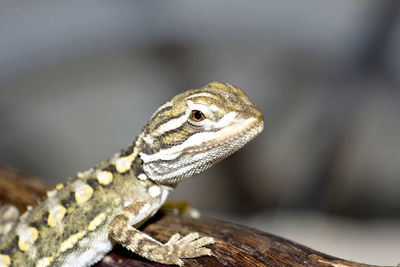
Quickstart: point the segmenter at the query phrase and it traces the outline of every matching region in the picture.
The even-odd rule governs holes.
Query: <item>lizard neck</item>
[[[176,187],[177,183],[162,182],[155,180],[144,171],[143,161],[139,155],[145,151],[147,152],[153,148],[147,147],[145,142],[143,142],[143,133],[137,137],[135,141],[126,148],[117,153],[110,159],[99,165],[94,169],[97,171],[108,171],[112,174],[117,176],[124,177],[123,179],[129,179],[143,181],[147,181],[164,186],[170,190],[174,189]],[[129,181],[126,182],[129,184]]]

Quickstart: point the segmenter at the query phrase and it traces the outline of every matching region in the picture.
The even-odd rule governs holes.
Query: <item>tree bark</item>
[[[192,232],[197,232],[204,236],[213,236],[218,242],[209,247],[215,255],[184,260],[186,266],[336,266],[374,266],[345,260],[324,254],[286,239],[254,229],[239,225],[204,217],[196,219],[187,216],[183,213],[176,214],[176,209],[162,209],[140,229],[160,241],[165,243],[175,233],[186,234]],[[34,205],[40,197],[44,195],[49,187],[36,178],[16,170],[0,166],[0,205],[8,203],[16,205],[23,212],[27,205]],[[165,266],[144,259],[118,245],[95,266],[100,267],[147,266]]]

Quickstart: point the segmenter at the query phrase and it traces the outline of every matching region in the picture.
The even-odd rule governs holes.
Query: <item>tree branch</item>
[[[143,231],[160,241],[165,242],[174,234],[178,232],[183,235],[192,232],[197,232],[202,235],[214,237],[218,242],[210,247],[216,257],[202,257],[185,260],[185,266],[357,266],[361,267],[372,266],[344,260],[321,253],[304,246],[283,238],[243,226],[208,218],[193,219],[182,214],[176,216],[169,210],[165,209],[159,212],[142,227]],[[48,186],[36,178],[16,170],[0,166],[0,201],[2,205],[9,203],[18,206],[22,212],[26,205],[34,205],[39,197],[45,195]],[[136,255],[117,245],[96,267],[148,266],[163,266],[163,265],[151,262]]]

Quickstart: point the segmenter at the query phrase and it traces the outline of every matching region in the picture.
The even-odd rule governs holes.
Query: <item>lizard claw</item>
[[[181,238],[181,235],[179,233],[175,233],[165,245],[169,245],[174,244]]]

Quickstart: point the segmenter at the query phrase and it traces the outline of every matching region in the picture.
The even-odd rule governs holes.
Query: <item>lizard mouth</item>
[[[263,120],[260,121],[254,121],[248,124],[249,125],[240,131],[233,132],[230,136],[226,137],[219,141],[213,142],[204,142],[199,145],[186,148],[179,157],[182,163],[174,167],[172,171],[162,179],[163,184],[174,184],[191,176],[202,172],[209,167],[222,160],[241,148],[262,132],[263,128]],[[190,175],[183,174],[178,176],[175,174],[182,169],[191,169]],[[160,176],[160,172],[152,176],[153,180],[162,180],[156,178]],[[174,159],[176,162],[177,158]]]
[[[190,154],[193,153],[200,153],[212,150],[217,150],[222,149],[226,154],[222,156],[221,159],[222,159],[236,151],[252,140],[262,132],[264,125],[263,120],[259,120],[261,121],[256,121],[252,122],[249,126],[244,129],[229,136],[220,141],[214,142],[206,142],[200,145],[187,148],[186,152]]]

